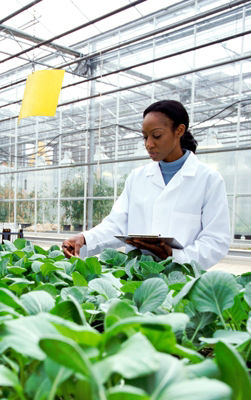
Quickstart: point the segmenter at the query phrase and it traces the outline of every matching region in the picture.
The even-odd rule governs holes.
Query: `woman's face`
[[[146,149],[153,161],[161,161],[161,160],[169,162],[174,161],[180,158],[183,154],[180,144],[180,138],[184,133],[185,129],[185,125],[181,124],[175,129],[173,129],[173,121],[164,114],[160,112],[149,112],[145,117],[143,121],[142,130],[143,135]]]

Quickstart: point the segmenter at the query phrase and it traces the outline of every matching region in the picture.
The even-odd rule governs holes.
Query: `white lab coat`
[[[174,260],[180,263],[188,262],[195,260],[205,269],[217,263],[227,253],[230,242],[229,214],[224,182],[220,174],[199,161],[191,152],[182,167],[173,177],[167,185],[165,185],[158,162],[152,162],[131,172],[126,181],[124,189],[121,195],[115,203],[110,213],[101,223],[90,230],[83,232],[87,244],[81,250],[81,257],[98,254],[105,248],[111,247],[116,248],[121,247],[122,242],[114,238],[115,235],[138,234],[159,235],[173,237],[184,246],[183,250],[173,249]],[[128,250],[133,247],[127,246]]]

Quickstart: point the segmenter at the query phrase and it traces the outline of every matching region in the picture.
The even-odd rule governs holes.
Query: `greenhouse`
[[[43,1],[30,2],[11,1],[6,4],[6,16],[1,21],[1,65],[0,69],[1,91],[0,118],[1,162],[0,166],[1,206],[0,222],[12,222],[25,227],[42,225],[58,232],[66,230],[81,230],[96,225],[110,210],[114,201],[121,192],[126,177],[132,168],[148,161],[141,133],[142,113],[145,107],[155,101],[170,98],[181,101],[189,112],[191,129],[199,144],[197,152],[200,159],[219,171],[225,179],[230,210],[232,237],[251,236],[250,179],[250,84],[250,37],[251,6],[249,1],[167,1],[111,2],[98,12],[95,8],[86,10],[85,2],[69,1]],[[55,117],[32,117],[18,120],[27,76],[35,71],[54,68],[66,70]],[[52,23],[57,9],[62,11],[62,22]],[[67,12],[73,17],[67,19]]]
[[[8,400],[247,400],[251,398],[250,368],[251,364],[251,178],[251,0],[245,0],[61,0],[2,0],[0,18],[0,280],[0,399]],[[184,122],[164,116],[165,131],[179,135],[176,158],[158,157],[147,148],[147,141],[156,139],[152,129],[146,132],[142,126],[148,117],[163,119],[163,111],[156,109],[142,115],[147,106],[163,100],[170,100],[183,105],[189,116],[189,129],[197,143],[196,156],[180,146]],[[160,186],[167,189],[192,156],[200,166],[200,177],[208,170],[207,182],[198,179],[176,196],[169,195],[159,204]],[[157,165],[163,182],[151,192],[137,176],[143,169],[151,177],[150,165]],[[167,182],[164,169],[181,159],[182,163]],[[201,201],[200,217],[188,207]],[[138,202],[134,210],[126,196],[128,191]],[[95,248],[89,253],[81,251],[96,241]],[[147,224],[148,213],[153,221],[151,228]],[[126,246],[114,233],[123,235]],[[120,218],[113,232],[115,216]],[[167,219],[173,222],[165,232]],[[179,216],[174,204],[180,204]],[[141,227],[135,231],[128,225]],[[174,122],[170,129],[167,120]]]

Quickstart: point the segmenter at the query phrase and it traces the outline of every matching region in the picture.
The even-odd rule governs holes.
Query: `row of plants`
[[[0,247],[0,399],[51,400],[55,399],[126,400],[246,400],[251,398],[251,384],[249,374],[251,358],[251,272],[237,276],[221,271],[206,272],[195,263],[178,265],[171,257],[157,263],[153,256],[141,254],[137,249],[127,254],[111,249],[104,250],[99,257],[92,257],[82,260],[76,257],[67,260],[58,245],[46,250],[23,239],[17,239],[13,243],[6,241]]]

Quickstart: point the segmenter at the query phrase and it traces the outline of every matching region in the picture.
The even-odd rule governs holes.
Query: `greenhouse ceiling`
[[[15,168],[24,168],[28,159],[42,147],[53,165],[57,165],[62,158],[65,150],[70,150],[74,161],[81,163],[88,161],[86,150],[90,145],[86,138],[89,133],[99,151],[99,156],[113,160],[122,159],[140,154],[138,143],[141,129],[142,110],[153,100],[170,97],[180,100],[186,105],[190,114],[191,124],[201,148],[213,146],[220,150],[238,145],[251,146],[250,134],[251,86],[250,50],[251,30],[251,1],[197,0],[176,1],[162,0],[110,0],[106,2],[99,0],[86,1],[80,0],[42,0],[32,1],[10,0],[1,2],[0,40],[0,126],[1,162],[13,165],[14,159],[20,159]],[[27,76],[34,71],[53,68],[62,69],[66,71],[56,116],[52,118],[44,117],[26,118],[17,124]]]

